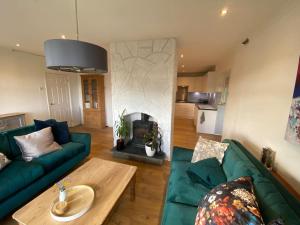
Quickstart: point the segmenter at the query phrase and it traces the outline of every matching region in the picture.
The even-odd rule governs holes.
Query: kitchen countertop
[[[198,102],[184,101],[176,101],[176,103],[184,103],[195,104],[197,106],[198,110],[213,110],[217,111],[217,107],[213,106],[209,104],[197,103]]]
[[[196,104],[196,105],[199,111],[200,110],[212,110],[217,111],[217,107],[211,106],[213,105],[205,104]]]

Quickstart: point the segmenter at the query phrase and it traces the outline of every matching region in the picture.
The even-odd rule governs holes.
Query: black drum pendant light
[[[47,69],[58,70],[67,72],[88,73],[107,73],[107,53],[105,49],[101,47],[87,42],[79,41],[78,19],[77,0],[75,0],[76,22],[76,28],[77,40],[52,39],[44,42],[44,46],[46,65]]]

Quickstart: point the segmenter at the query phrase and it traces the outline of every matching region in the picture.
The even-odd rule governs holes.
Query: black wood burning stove
[[[137,147],[145,149],[144,135],[152,131],[153,129],[154,123],[153,121],[149,121],[149,115],[142,113],[141,116],[141,120],[137,120],[133,121],[133,133],[132,144]]]

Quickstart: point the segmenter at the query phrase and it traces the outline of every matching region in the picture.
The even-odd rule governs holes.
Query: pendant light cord
[[[75,0],[75,10],[76,24],[76,37],[78,41],[79,39],[79,28],[78,13],[77,0]]]

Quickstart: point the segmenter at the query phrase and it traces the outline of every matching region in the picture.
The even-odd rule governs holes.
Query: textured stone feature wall
[[[172,39],[164,39],[141,41],[136,41],[112,43],[110,47],[111,57],[112,98],[113,120],[116,121],[120,113],[126,108],[126,114],[143,112],[155,118],[163,132],[163,139],[162,148],[169,159],[171,152],[172,144],[173,118],[175,101],[176,83],[176,40]],[[116,141],[116,135],[113,140]]]

